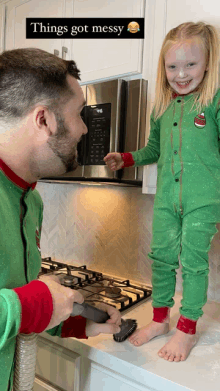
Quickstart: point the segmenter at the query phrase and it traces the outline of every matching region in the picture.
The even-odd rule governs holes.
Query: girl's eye
[[[174,65],[170,65],[169,64],[168,69],[172,70],[176,68],[176,66]]]
[[[191,67],[195,65],[195,63],[191,62],[193,63],[189,63],[188,66],[189,67]]]

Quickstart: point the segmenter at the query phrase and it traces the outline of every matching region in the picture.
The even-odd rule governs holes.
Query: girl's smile
[[[189,84],[191,81],[190,79],[189,81],[183,82],[176,82],[177,86],[180,88],[184,88],[189,85]]]
[[[170,85],[177,93],[182,94],[187,94],[194,91],[199,85],[203,79],[205,72],[207,69],[206,64],[206,60],[205,55],[202,44],[201,44],[198,39],[192,40],[187,40],[183,42],[175,44],[168,50],[165,56],[165,67],[167,79]]]

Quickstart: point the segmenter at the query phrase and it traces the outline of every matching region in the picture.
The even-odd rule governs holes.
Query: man
[[[0,391],[11,390],[13,381],[13,361],[17,333],[39,333],[47,329],[50,334],[64,337],[73,336],[80,338],[95,336],[102,332],[113,334],[120,331],[120,313],[112,307],[105,306],[110,318],[105,324],[97,324],[80,317],[70,317],[74,302],[82,303],[84,298],[78,291],[62,286],[57,276],[43,276],[37,280],[41,262],[39,246],[43,210],[42,201],[35,187],[37,180],[42,177],[62,174],[76,168],[77,145],[82,135],[87,133],[87,129],[81,117],[81,112],[85,102],[79,81],[79,72],[74,61],[66,61],[39,49],[19,49],[3,52],[0,56],[0,216],[0,264],[1,268],[0,283]]]

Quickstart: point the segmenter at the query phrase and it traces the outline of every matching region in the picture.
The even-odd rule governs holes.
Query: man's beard
[[[64,120],[58,113],[54,113],[57,123],[57,130],[55,134],[51,136],[48,140],[48,143],[51,149],[57,157],[59,157],[65,167],[66,173],[74,170],[78,167],[77,156],[77,144],[76,144],[70,149],[69,144],[70,146],[70,132],[68,128],[65,124]]]

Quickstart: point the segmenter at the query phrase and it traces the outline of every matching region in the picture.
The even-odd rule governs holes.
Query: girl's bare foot
[[[169,330],[169,323],[160,323],[152,321],[150,324],[141,328],[136,330],[129,338],[130,343],[136,346],[140,346],[145,343],[149,341],[153,338],[160,335],[166,334]]]
[[[171,362],[173,361],[177,362],[186,360],[191,350],[196,343],[196,340],[195,335],[187,334],[177,329],[175,334],[172,337],[162,348],[158,353],[158,355],[162,358]]]

